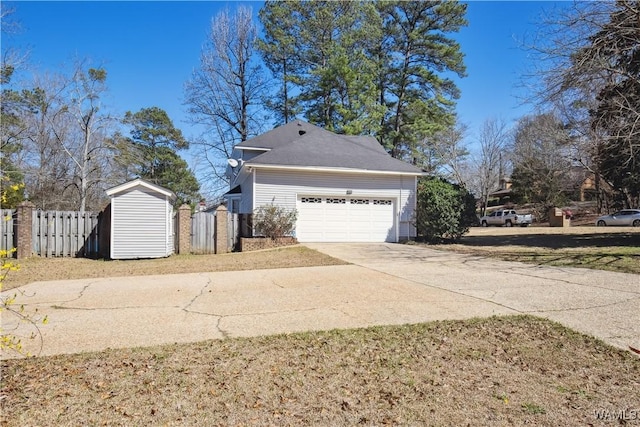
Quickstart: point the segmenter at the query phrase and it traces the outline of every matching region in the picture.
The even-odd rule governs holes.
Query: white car
[[[609,215],[602,216],[596,219],[595,226],[627,226],[640,227],[640,209],[624,209],[613,214]]]

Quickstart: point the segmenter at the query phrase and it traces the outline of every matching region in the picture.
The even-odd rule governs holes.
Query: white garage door
[[[394,213],[394,204],[391,199],[377,198],[335,197],[321,197],[306,196],[298,198],[298,217],[296,229],[296,236],[300,242],[392,242],[396,240]]]

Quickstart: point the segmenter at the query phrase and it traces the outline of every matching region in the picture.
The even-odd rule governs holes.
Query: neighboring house
[[[162,187],[141,179],[136,179],[106,190],[106,194],[110,197],[110,259],[129,259],[166,257],[174,253],[173,212],[172,204],[177,196],[171,191]]]
[[[595,174],[582,166],[572,166],[566,175],[566,180],[563,184],[562,190],[570,200],[583,202],[597,199],[597,188]],[[498,189],[488,195],[490,199],[499,199],[498,204],[505,204],[510,201],[512,194],[512,183],[510,178],[502,177],[499,182]],[[609,191],[610,187],[606,183],[601,181],[600,186],[602,191]]]
[[[236,145],[227,172],[230,179],[230,191],[224,195],[230,212],[251,215],[258,207],[272,203],[298,212],[295,234],[299,242],[396,242],[417,235],[413,223],[416,196],[417,178],[423,174],[421,170],[407,163],[391,157],[374,137],[338,135],[300,120],[296,120]]]
[[[503,176],[501,176],[499,180],[498,187],[496,190],[488,194],[488,199],[498,199],[497,204],[501,205],[505,204],[509,202],[511,198],[512,188],[512,182],[510,178]]]

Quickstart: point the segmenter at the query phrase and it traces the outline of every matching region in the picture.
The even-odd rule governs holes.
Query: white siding
[[[415,192],[416,180],[414,176],[363,174],[354,173],[275,170],[258,169],[254,171],[255,176],[254,196],[255,204],[254,208],[273,202],[289,209],[296,209],[299,196],[346,196],[350,190],[349,197],[370,197],[392,199],[397,210],[396,215],[396,227],[399,239],[415,236],[415,229],[412,224],[415,201]],[[245,190],[243,186],[243,199],[245,199]]]
[[[129,259],[166,257],[173,252],[172,206],[164,196],[140,187],[133,189],[114,196],[111,202],[112,211],[111,228],[111,259]]]
[[[253,177],[253,173],[249,173],[243,176],[243,181],[238,183],[241,187],[241,198],[239,208],[239,213],[247,214],[248,213],[252,213],[253,209],[252,203],[253,197],[253,187],[252,183]]]

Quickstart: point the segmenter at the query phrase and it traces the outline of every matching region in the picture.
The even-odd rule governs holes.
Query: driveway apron
[[[433,250],[423,246],[394,244],[317,244],[307,246],[351,263],[426,287],[444,290],[476,299],[480,303],[493,303],[511,312],[535,315],[553,320],[580,332],[594,336],[612,345],[625,349],[640,348],[640,275],[586,269],[542,266],[497,260],[480,256]]]

